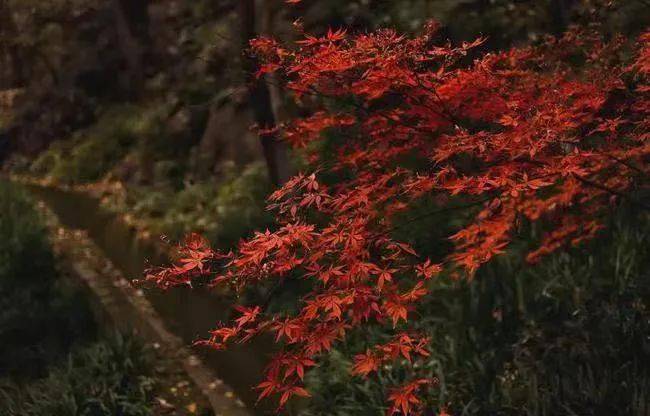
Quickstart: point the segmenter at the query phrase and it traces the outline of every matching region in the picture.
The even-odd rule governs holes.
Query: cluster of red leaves
[[[366,376],[371,373],[378,371],[380,366],[384,363],[394,361],[401,356],[409,362],[411,362],[413,354],[425,357],[430,355],[427,349],[428,339],[423,337],[414,337],[405,333],[401,333],[388,343],[383,345],[377,345],[372,349],[368,349],[365,354],[360,354],[354,357],[354,366],[351,372],[356,375]]]
[[[233,324],[215,329],[203,343],[217,349],[268,331],[284,347],[269,366],[259,397],[278,395],[282,406],[293,395],[308,396],[302,382],[305,372],[350,331],[372,325],[407,326],[411,312],[427,293],[427,281],[442,272],[472,276],[480,266],[504,251],[524,221],[544,221],[550,229],[539,246],[528,254],[527,261],[534,262],[556,249],[591,238],[599,231],[601,215],[647,177],[650,150],[649,119],[650,34],[643,35],[630,52],[629,43],[617,38],[605,44],[598,36],[576,30],[538,47],[525,47],[483,56],[471,62],[469,57],[482,40],[457,46],[436,43],[436,26],[432,24],[421,35],[411,39],[388,29],[357,36],[334,30],[321,37],[307,37],[293,49],[283,48],[271,39],[257,39],[252,46],[265,63],[259,75],[277,71],[299,103],[321,103],[319,112],[281,127],[288,141],[307,152],[315,173],[298,175],[270,196],[269,207],[277,213],[277,231],[260,233],[241,243],[235,253],[215,253],[200,239],[192,237],[178,266],[154,272],[147,278],[165,287],[189,283],[200,278],[239,289],[271,280],[279,284],[287,278],[310,279],[312,291],[298,300],[301,309],[296,314],[272,315],[258,307],[242,308]],[[438,263],[422,258],[407,244],[392,237],[397,213],[407,210],[412,201],[430,194],[442,204],[459,197],[475,210],[466,225],[449,236],[456,249]],[[427,357],[426,338],[399,329],[393,340],[354,357],[353,373],[364,378],[392,360],[410,361]],[[436,381],[422,378],[414,365],[415,379],[389,393],[390,414],[420,414],[423,407],[422,392]],[[333,158],[323,159],[313,145],[332,129],[343,141]],[[402,161],[417,157],[427,167],[414,169]],[[319,178],[326,174],[343,178],[328,187]]]

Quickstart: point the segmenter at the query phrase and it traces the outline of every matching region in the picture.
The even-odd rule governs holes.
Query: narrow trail
[[[257,383],[261,375],[267,353],[262,345],[253,345],[226,352],[213,352],[189,347],[192,341],[204,336],[217,321],[227,318],[230,308],[226,301],[212,294],[186,290],[176,290],[163,293],[154,289],[145,293],[131,286],[129,280],[140,276],[146,266],[165,261],[164,256],[152,246],[136,239],[134,231],[111,213],[102,210],[97,201],[87,195],[45,187],[27,186],[46,215],[55,249],[64,261],[64,266],[86,286],[98,314],[107,325],[123,330],[135,331],[150,344],[156,345],[182,369],[218,415],[246,416],[267,414],[266,409],[254,407],[255,393],[251,387]]]

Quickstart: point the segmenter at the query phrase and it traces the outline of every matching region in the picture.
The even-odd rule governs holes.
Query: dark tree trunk
[[[259,127],[268,130],[276,126],[276,117],[274,113],[271,92],[265,79],[255,79],[254,75],[257,70],[259,64],[246,52],[249,48],[249,41],[257,36],[256,23],[256,9],[255,0],[239,0],[239,12],[241,23],[242,48],[244,52],[242,58],[243,68],[246,73],[250,104],[252,108],[255,120]],[[274,185],[280,186],[290,178],[290,170],[287,146],[282,142],[277,134],[260,136],[260,139],[269,174],[270,179]]]
[[[148,0],[118,0],[121,8],[124,14],[125,20],[131,33],[140,40],[144,42],[148,41],[149,35],[149,27]]]
[[[14,39],[19,35],[12,13],[6,0],[0,0],[0,52],[2,55],[2,60],[3,70],[1,74],[5,79],[1,80],[5,84],[4,88],[20,88],[25,86],[27,81],[27,77],[25,72],[26,68],[22,52],[19,47],[15,44]]]
[[[130,95],[137,96],[140,92],[143,86],[144,80],[144,53],[146,45],[149,43],[149,27],[148,0],[112,0],[115,14],[116,24],[116,28],[119,44],[126,62],[128,72],[126,82],[126,87]]]
[[[554,33],[559,36],[565,32],[569,24],[569,7],[570,0],[551,0],[550,5],[551,10],[550,11]]]
[[[114,12],[119,46],[127,66],[127,70],[123,79],[125,92],[131,98],[138,98],[144,86],[144,52],[149,40],[148,32],[149,28],[148,0],[112,0],[112,5]],[[152,184],[154,175],[154,162],[151,155],[151,137],[141,139],[139,153],[140,158],[139,163],[140,169],[138,181],[141,184]]]

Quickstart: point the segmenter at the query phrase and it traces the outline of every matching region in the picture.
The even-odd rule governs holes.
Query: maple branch
[[[460,126],[459,120],[457,118],[453,113],[448,107],[445,102],[439,94],[437,90],[426,86],[422,82],[418,73],[414,71],[412,72],[417,80],[418,86],[435,95],[439,105],[443,108],[443,110],[446,114],[446,115],[455,125]]]
[[[266,311],[270,305],[273,299],[278,292],[280,288],[281,288],[284,281],[284,279],[277,279],[277,280],[274,284],[269,290],[260,306],[262,310],[262,311]]]
[[[353,107],[362,112],[363,112],[366,117],[372,116],[373,115],[378,116],[392,123],[397,121],[382,112],[378,111],[371,113],[370,110],[361,105],[353,100],[350,103]],[[340,97],[325,94],[317,90],[312,86],[309,87],[312,92],[310,95],[320,98],[324,98],[335,99]],[[423,134],[429,134],[432,132],[428,129],[424,129],[420,127],[411,125],[406,123],[397,124],[414,130],[419,132]],[[288,88],[290,90],[298,91],[299,90]],[[445,114],[437,113],[443,116]]]
[[[312,86],[309,87],[309,91],[302,90],[286,86],[287,90],[314,97],[319,98],[336,99],[341,97],[324,94],[317,90]],[[355,108],[363,113],[367,116],[375,115],[393,123],[395,123],[394,119],[379,111],[372,113],[366,108],[353,101],[350,104]],[[458,126],[457,120],[452,115],[441,112],[426,105],[419,100],[419,103],[431,111],[447,119]],[[424,134],[430,134],[431,130],[412,125],[405,123],[401,123],[400,125],[414,130]],[[395,93],[404,97],[408,97],[405,95],[397,91],[392,91]]]
[[[411,224],[424,219],[441,214],[458,210],[463,210],[475,207],[489,201],[494,198],[490,197],[487,197],[482,199],[475,201],[471,203],[459,206],[454,206],[443,208],[436,210],[427,212],[417,216],[411,218],[400,224],[390,228],[381,233],[378,234],[374,237],[381,237],[391,233],[404,227]]]
[[[650,1],[646,0],[638,0],[639,2],[640,3],[645,6],[649,8],[650,8]]]
[[[435,108],[425,103],[422,98],[413,96],[403,95],[404,97],[409,98],[416,100],[417,104],[421,105],[430,111],[446,119],[459,127],[459,122],[447,108],[445,104],[439,100],[438,104],[443,110],[442,112]],[[439,95],[436,92],[435,95]]]
[[[606,155],[606,156],[619,163],[635,171],[640,174],[644,175],[647,173],[635,166],[630,164],[626,161],[609,154]]]
[[[591,181],[577,174],[572,175],[579,181],[584,184],[592,187],[609,193],[627,200],[633,204],[650,211],[650,205],[647,204],[641,201],[639,201],[625,193],[616,190],[599,183]]]
[[[426,104],[420,97],[411,96],[395,90],[393,92],[405,98],[409,98],[417,100],[418,104],[423,106],[434,113],[446,119],[456,125],[460,125],[456,116],[451,112],[446,104],[435,89],[430,88],[423,84],[420,78],[420,74],[413,70],[410,71],[417,80],[418,86],[436,96],[437,102],[443,111],[441,111]],[[408,88],[411,87],[408,83],[397,81],[401,86]],[[391,81],[395,81],[389,77],[383,77],[380,75],[375,74],[376,77]],[[349,77],[347,77],[352,81],[355,80]]]

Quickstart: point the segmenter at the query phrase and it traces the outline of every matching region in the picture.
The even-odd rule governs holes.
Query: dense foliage
[[[309,396],[303,385],[306,370],[316,365],[316,360],[351,333],[375,327],[394,329],[391,339],[373,344],[355,356],[352,373],[365,378],[399,359],[406,361],[408,377],[388,392],[389,414],[421,414],[441,381],[424,370],[431,354],[429,335],[414,330],[413,316],[423,314],[419,307],[441,273],[453,280],[472,279],[480,268],[505,251],[534,224],[544,231],[523,253],[528,263],[536,263],[552,252],[593,239],[603,227],[603,220],[614,205],[626,202],[646,208],[633,194],[644,188],[647,174],[649,35],[645,33],[632,47],[620,37],[606,42],[596,33],[577,29],[537,47],[523,47],[467,59],[482,40],[456,46],[440,41],[437,24],[431,23],[418,37],[410,38],[389,30],[357,35],[331,30],[321,38],[308,35],[291,50],[268,38],[257,38],[251,46],[264,63],[257,76],[274,73],[286,76],[286,87],[299,103],[309,100],[320,103],[319,111],[283,126],[286,141],[306,150],[313,173],[296,176],[269,198],[279,223],[278,231],[261,233],[239,245],[237,252],[212,251],[200,237],[189,238],[179,265],[146,276],[164,288],[207,281],[210,285],[228,284],[238,290],[269,281],[281,286],[286,280],[307,279],[309,290],[297,296],[294,312],[269,313],[260,306],[241,307],[232,325],[217,327],[203,343],[219,350],[236,340],[243,342],[262,332],[270,332],[284,347],[269,365],[259,398],[277,394],[281,408],[293,396]],[[439,215],[446,211],[467,212],[449,234],[440,236],[441,242],[452,241],[429,258],[421,255],[408,242],[395,236],[395,230],[423,218],[402,215],[414,202],[429,198],[436,208],[422,216]],[[321,141],[330,134],[339,140]],[[274,128],[261,133],[276,134]],[[319,145],[330,146],[324,153]]]

